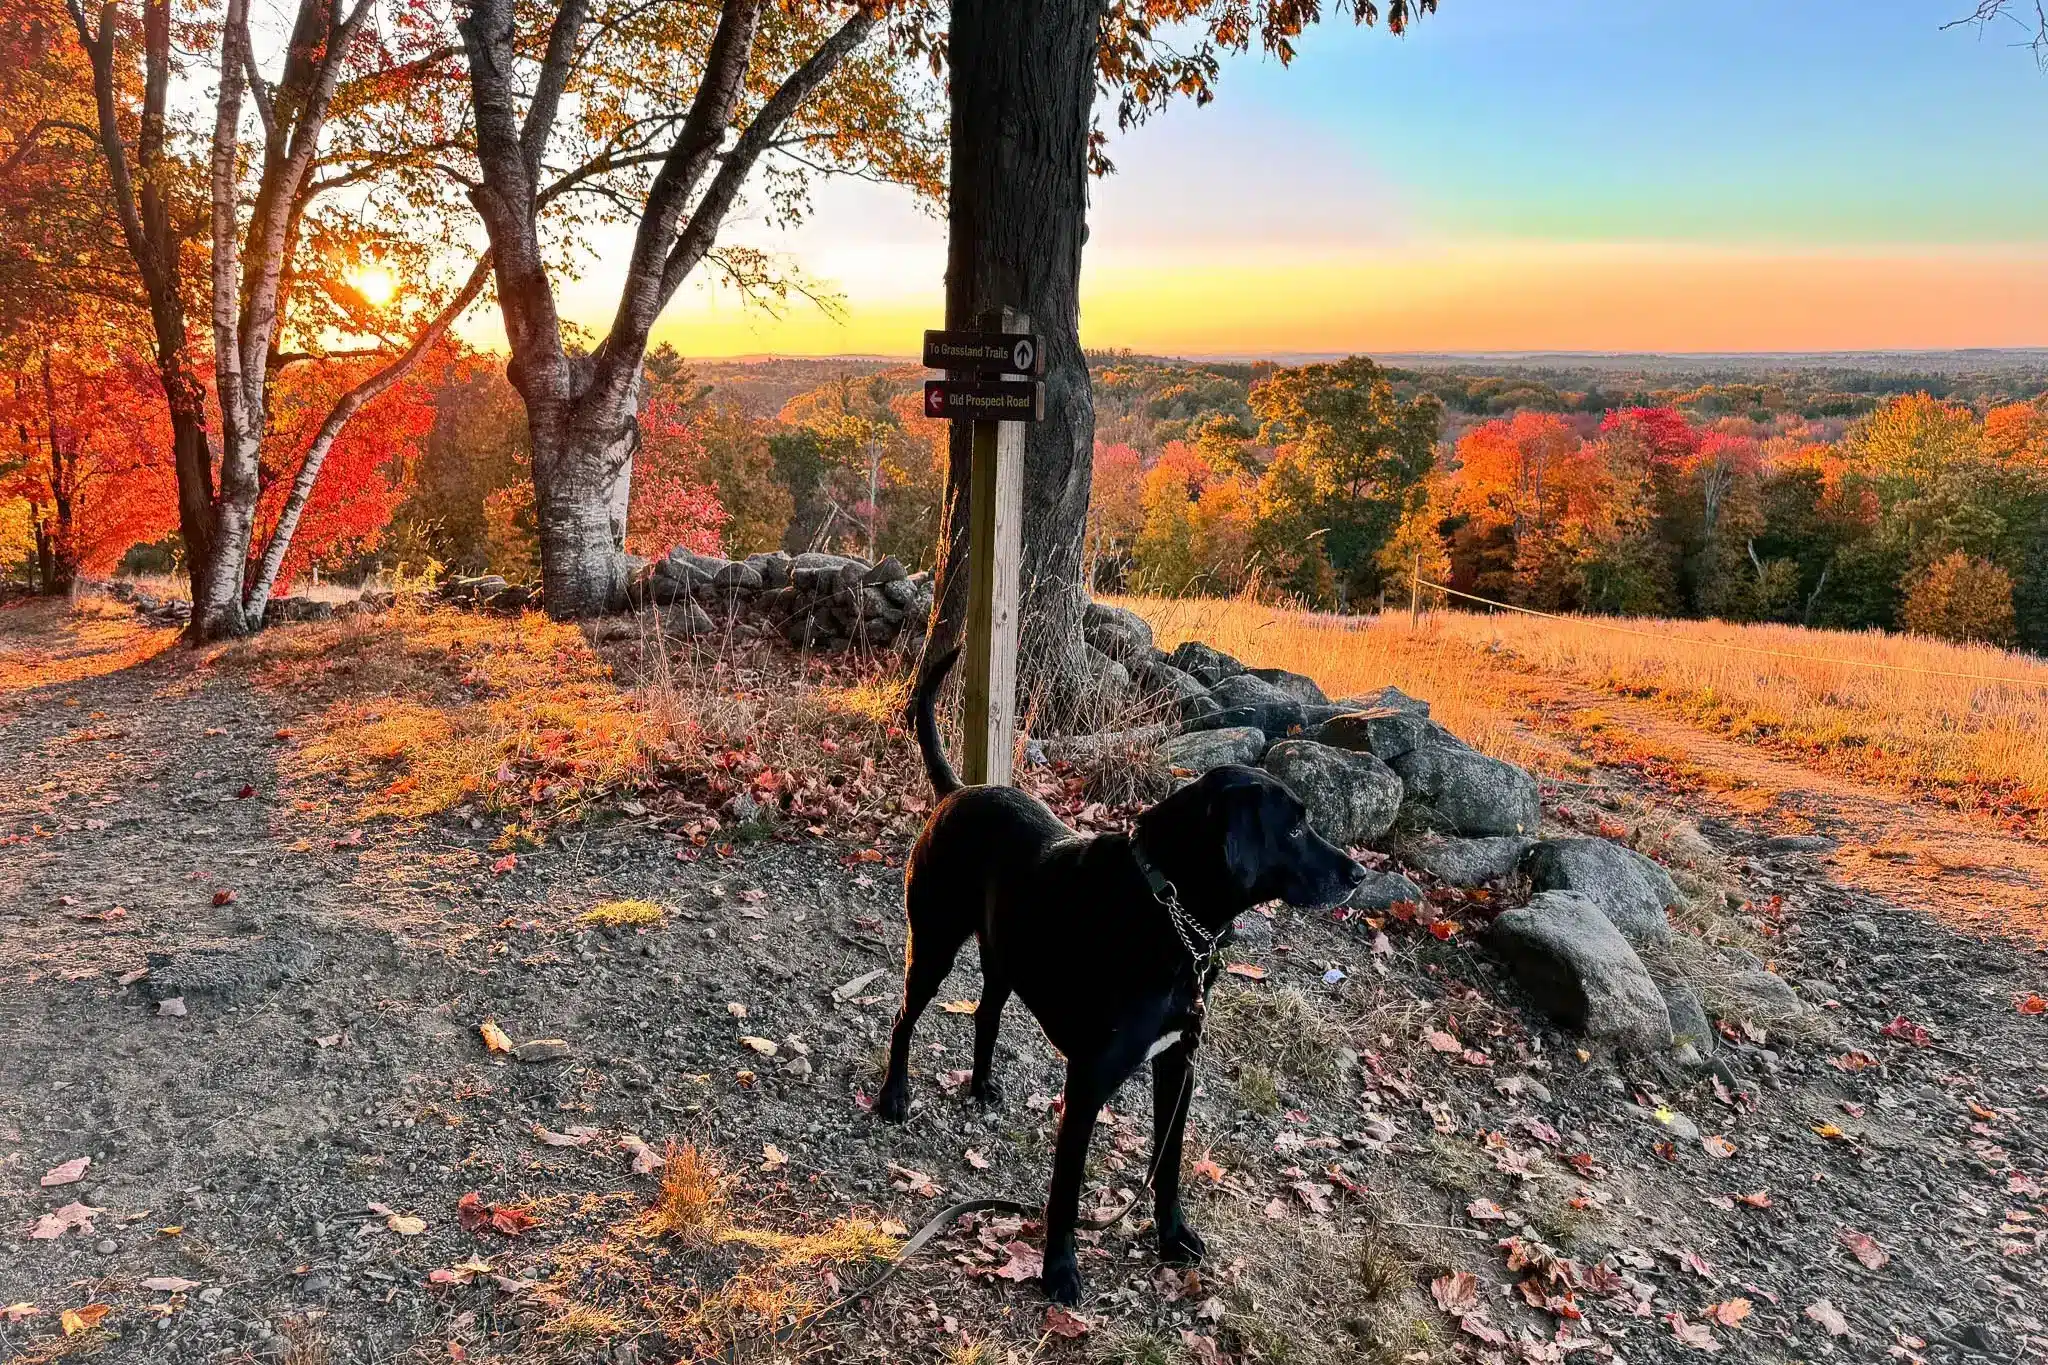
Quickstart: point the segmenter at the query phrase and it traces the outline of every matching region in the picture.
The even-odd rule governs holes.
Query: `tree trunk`
[[[601,415],[615,404],[605,402],[603,392],[589,393],[574,408],[574,420],[555,422],[548,408],[529,409],[544,606],[555,619],[583,619],[622,609],[626,602],[627,565],[624,548],[633,459],[640,441],[636,382],[624,397],[623,411]]]
[[[220,487],[214,508],[210,540],[203,568],[194,579],[204,578],[203,600],[195,588],[194,610],[190,630],[194,642],[207,642],[238,637],[261,625],[249,619],[244,610],[244,578],[252,540],[257,505],[260,432],[224,433]]]
[[[181,540],[185,554],[185,566],[191,587],[195,621],[203,614],[207,568],[211,561],[213,476],[209,437],[205,422],[203,391],[190,376],[172,369],[168,361],[160,360],[159,371],[168,400],[178,495]]]
[[[1037,728],[1059,731],[1093,723],[1101,700],[1083,643],[1082,615],[1088,599],[1082,555],[1091,482],[1094,417],[1088,371],[1078,336],[1078,295],[1087,202],[1088,150],[1102,0],[954,0],[949,37],[952,120],[947,326],[972,329],[979,318],[1009,305],[1028,313],[1045,346],[1045,421],[1029,427],[1024,472],[1020,713],[1034,715]],[[955,422],[951,436],[941,578],[928,652],[949,648],[959,637],[966,613],[968,483],[972,426]]]
[[[41,361],[41,376],[44,400],[53,510],[49,533],[39,547],[42,591],[51,595],[69,594],[75,584],[77,573],[77,531],[73,493],[76,481],[76,453],[65,451],[57,419],[55,393],[49,353],[45,348]]]

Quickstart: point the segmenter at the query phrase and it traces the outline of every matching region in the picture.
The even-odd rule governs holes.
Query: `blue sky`
[[[1402,40],[1337,19],[1305,35],[1290,68],[1257,54],[1229,62],[1212,106],[1180,106],[1112,144],[1119,173],[1096,187],[1084,296],[1084,340],[1191,353],[1348,349],[1847,349],[2048,343],[2048,144],[2048,81],[2012,29],[1942,29],[1970,0],[1731,0],[1713,5],[1613,0],[1448,0]],[[937,317],[944,227],[893,189],[848,184],[824,189],[813,221],[792,232],[741,222],[732,236],[779,250],[846,300],[840,321],[803,309],[769,320],[702,289],[680,297],[662,331],[694,354],[914,350],[914,329]]]

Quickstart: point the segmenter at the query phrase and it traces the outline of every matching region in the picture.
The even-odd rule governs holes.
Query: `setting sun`
[[[347,277],[349,283],[370,306],[380,308],[390,302],[396,291],[396,281],[390,271],[380,264],[372,262],[361,265],[352,270]]]

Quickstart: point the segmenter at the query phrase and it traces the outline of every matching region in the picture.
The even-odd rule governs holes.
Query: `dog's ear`
[[[1270,851],[1260,815],[1261,793],[1240,787],[1228,787],[1212,795],[1211,812],[1220,836],[1220,844],[1226,872],[1238,890],[1245,896],[1254,896],[1270,864]]]

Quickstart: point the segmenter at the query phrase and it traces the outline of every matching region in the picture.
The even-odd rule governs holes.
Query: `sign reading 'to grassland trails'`
[[[1043,346],[1039,337],[1027,333],[927,330],[924,337],[923,365],[928,368],[995,374],[1039,375],[1044,371]]]

